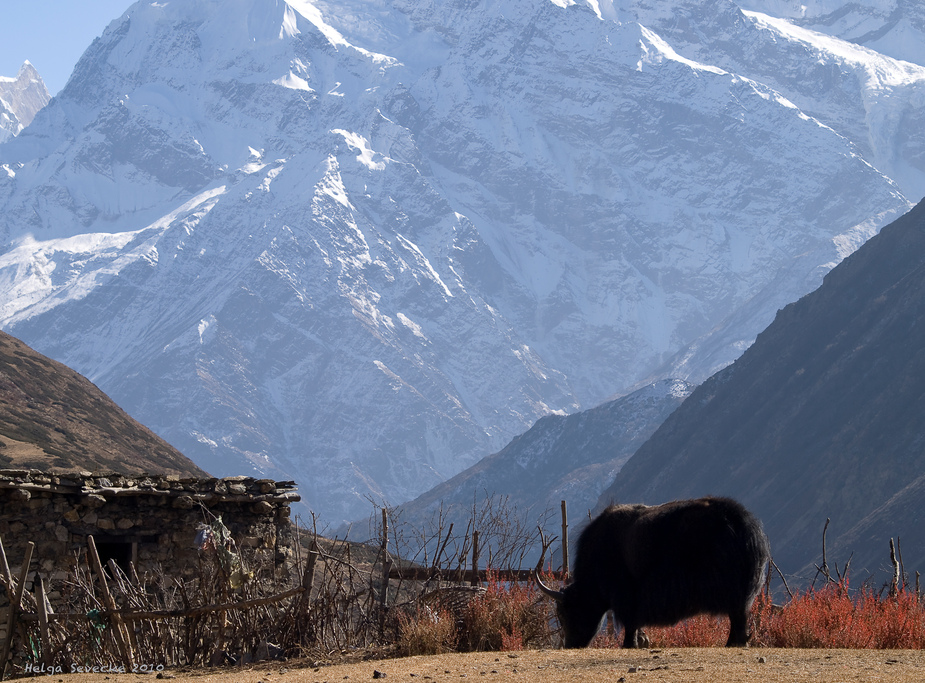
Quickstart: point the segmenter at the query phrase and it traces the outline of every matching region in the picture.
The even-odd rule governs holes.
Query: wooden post
[[[471,582],[471,585],[476,586],[480,583],[478,575],[479,569],[479,534],[478,530],[474,530],[472,540],[473,544],[472,551],[472,570],[473,574]]]
[[[384,633],[385,628],[386,612],[388,607],[389,575],[393,564],[388,551],[388,514],[387,510],[384,506],[381,511],[381,534],[380,553],[382,560],[382,573],[380,581],[380,601],[379,620],[380,638]]]
[[[0,681],[4,678],[10,655],[14,630],[16,625],[16,620],[21,607],[21,602],[24,591],[33,552],[35,546],[33,542],[29,542],[27,546],[21,569],[19,583],[14,587],[10,583],[11,596],[7,626],[7,632],[0,658]],[[9,570],[7,566],[7,574]]]
[[[127,673],[134,670],[133,656],[126,633],[123,620],[117,612],[117,607],[109,589],[104,571],[96,548],[94,539],[92,535],[88,535],[88,555],[93,568],[99,579],[106,608],[111,614],[116,642],[119,648],[122,659]]]
[[[393,563],[392,558],[386,557],[383,563],[383,572],[381,582],[380,599],[380,603],[382,610],[382,616],[384,619],[385,611],[387,609],[389,585],[389,576]]]
[[[299,598],[296,614],[300,614],[304,610],[304,606],[309,604],[315,570],[315,566],[319,556],[319,553],[316,548],[314,540],[309,551],[306,567],[302,577],[301,586],[303,590]]]
[[[562,562],[563,580],[569,576],[569,550],[567,506],[565,500],[561,500],[562,532]]]
[[[47,667],[51,664],[51,641],[49,636],[48,623],[48,613],[46,603],[46,594],[43,580],[41,576],[37,575],[35,584],[35,595],[40,632],[41,642],[41,661],[43,665]]]
[[[384,619],[384,611],[387,606],[389,582],[389,575],[392,565],[392,561],[389,555],[388,548],[388,533],[389,533],[387,509],[384,506],[381,511],[382,520],[381,539],[382,573],[380,587],[380,605],[383,611],[382,615]]]
[[[8,599],[10,605],[8,617],[9,622],[12,615],[15,587],[4,549],[2,543],[2,539],[0,539],[0,560],[2,560],[2,564],[0,564],[0,570],[2,570],[2,576]],[[0,652],[0,681],[4,676],[8,654],[8,650]],[[8,634],[12,632],[11,626],[8,624]]]
[[[382,520],[381,541],[381,548],[384,555],[387,554],[388,542],[388,532],[389,534],[387,509],[384,506],[381,511]]]
[[[900,570],[896,555],[895,545],[892,537],[890,540],[890,558],[893,569],[893,575],[889,592],[890,597],[895,597],[897,596],[900,584]]]
[[[13,593],[12,577],[5,552],[2,543],[2,539],[0,539],[0,562],[1,560],[0,569],[2,569],[4,581],[8,591],[8,597],[10,601],[12,601]]]

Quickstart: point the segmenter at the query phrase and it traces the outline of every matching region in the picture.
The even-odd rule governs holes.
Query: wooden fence
[[[28,542],[18,581],[12,576],[3,545],[0,538],[0,577],[10,599],[4,640],[0,652],[0,681],[5,678],[11,659],[11,648],[14,636],[20,624],[38,624],[40,640],[37,649],[42,653],[38,665],[43,672],[50,666],[53,655],[49,627],[55,621],[86,621],[98,623],[108,621],[118,648],[121,672],[148,671],[149,665],[139,665],[136,656],[137,645],[134,641],[134,633],[127,625],[134,621],[197,617],[210,614],[250,609],[279,602],[298,596],[300,604],[310,591],[318,552],[310,550],[300,586],[270,596],[176,610],[150,610],[118,608],[110,591],[109,580],[101,562],[93,536],[88,536],[87,561],[98,580],[104,608],[95,613],[53,612],[49,606],[42,577],[36,573],[34,583],[35,612],[28,612],[22,605],[35,543]],[[112,576],[116,576],[118,571],[114,561],[109,561]]]
[[[543,546],[541,556],[534,569],[479,569],[480,550],[478,529],[472,532],[471,564],[469,568],[445,569],[438,566],[442,551],[437,552],[431,567],[405,567],[395,566],[390,557],[388,547],[389,528],[387,510],[383,508],[381,528],[381,551],[384,558],[380,598],[383,607],[387,604],[389,580],[432,581],[436,580],[459,583],[468,583],[474,586],[494,579],[504,582],[524,582],[532,580],[535,572],[541,571],[548,545],[541,532]],[[561,504],[561,527],[562,539],[561,543],[562,565],[561,570],[552,573],[555,577],[564,580],[570,575],[568,546],[569,548],[567,503],[563,500]]]
[[[37,573],[33,582],[35,612],[25,609],[26,586],[35,545],[28,542],[18,579],[13,576],[0,538],[0,579],[10,600],[5,633],[0,650],[0,680],[4,679],[12,660],[11,649],[18,628],[38,625],[39,642],[35,652],[40,652],[39,667],[50,667],[54,654],[49,627],[57,621],[105,623],[115,642],[121,669],[126,672],[139,671],[138,648],[132,624],[136,622],[183,618],[190,619],[216,613],[222,614],[265,606],[291,599],[295,602],[290,611],[292,615],[307,614],[317,560],[322,555],[316,544],[309,550],[299,586],[267,596],[175,609],[118,608],[108,585],[120,572],[113,560],[109,560],[110,574],[105,572],[93,536],[87,536],[87,561],[91,575],[96,577],[102,608],[89,613],[67,612],[56,613],[50,608],[42,577]],[[479,567],[480,556],[479,535],[477,530],[472,533],[471,564],[468,568],[447,569],[438,567],[440,552],[431,567],[403,566],[394,562],[390,556],[387,511],[383,508],[380,555],[382,560],[379,590],[380,628],[389,606],[389,581],[431,582],[436,581],[478,584],[494,579],[507,582],[524,582],[530,580],[535,570],[515,569],[483,569]],[[562,523],[562,571],[553,573],[563,579],[568,576],[568,526],[566,504],[564,500],[561,505]],[[536,569],[540,569],[546,552],[551,544],[540,531],[544,549]],[[23,642],[28,640],[23,630]]]

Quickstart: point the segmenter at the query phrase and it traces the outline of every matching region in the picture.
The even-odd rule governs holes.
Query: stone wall
[[[219,516],[246,557],[273,562],[281,573],[289,573],[293,539],[290,522],[290,503],[300,500],[293,483],[245,477],[190,479],[164,475],[138,476],[90,474],[55,475],[33,470],[0,470],[0,534],[13,576],[18,576],[28,541],[35,543],[28,588],[36,571],[52,581],[63,579],[78,561],[85,562],[88,535],[92,534],[101,554],[122,563],[131,559],[139,573],[156,568],[181,576],[194,575],[199,552],[194,545],[198,528]]]

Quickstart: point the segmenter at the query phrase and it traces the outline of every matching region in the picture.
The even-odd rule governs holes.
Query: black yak
[[[726,646],[746,646],[748,639],[748,615],[762,582],[764,569],[769,557],[769,544],[759,521],[738,502],[725,498],[703,498],[654,505],[612,505],[588,524],[579,537],[574,562],[573,581],[561,591],[553,591],[536,578],[542,591],[556,600],[559,623],[563,631],[565,648],[584,647],[593,639],[608,609],[625,629],[623,647],[644,646],[642,626],[670,625],[700,613],[730,616],[730,628]]]

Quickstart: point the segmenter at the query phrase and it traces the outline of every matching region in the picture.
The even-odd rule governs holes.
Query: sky
[[[54,95],[63,88],[79,58],[96,37],[102,34],[107,25],[134,4],[134,0],[0,0],[0,76],[15,77],[24,61],[30,61],[42,77],[50,93]]]

